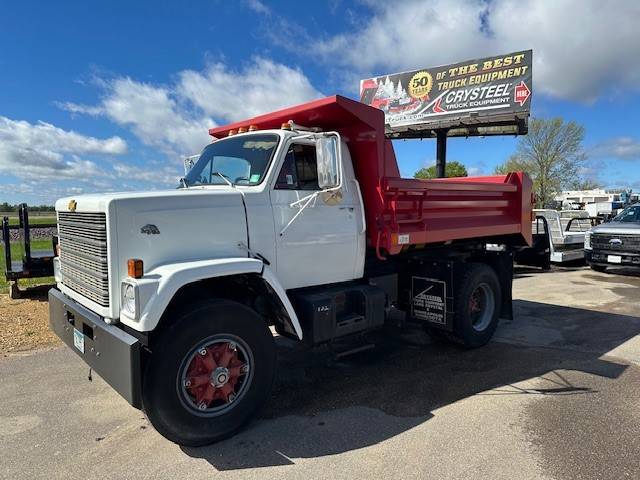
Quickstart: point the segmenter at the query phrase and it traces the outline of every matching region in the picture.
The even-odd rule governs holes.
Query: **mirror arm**
[[[338,132],[333,131],[331,132],[324,132],[319,135],[329,136],[332,135],[336,137],[337,141],[337,147],[336,151],[337,159],[337,185],[333,187],[320,190],[295,201],[288,205],[292,208],[296,206],[301,205],[299,210],[289,221],[279,233],[281,237],[284,233],[302,213],[321,193],[339,191],[342,187],[342,154],[341,137]],[[295,137],[296,139],[307,138],[316,138],[319,133],[314,133],[297,136]],[[359,186],[356,180],[356,184],[359,192]]]
[[[302,205],[298,211],[283,228],[280,232],[281,237],[284,233],[310,204],[312,200],[313,200],[323,191],[317,191],[297,201],[290,204],[290,207],[293,207],[306,200],[306,202]]]

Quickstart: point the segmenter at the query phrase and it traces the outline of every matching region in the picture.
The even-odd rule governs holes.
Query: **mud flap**
[[[456,267],[456,262],[429,262],[428,266],[423,264],[419,267],[412,269],[408,287],[409,293],[409,308],[410,318],[415,322],[420,322],[432,328],[453,331],[454,319],[454,271]]]

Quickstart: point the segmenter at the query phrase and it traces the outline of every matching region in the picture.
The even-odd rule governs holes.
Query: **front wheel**
[[[590,268],[595,271],[598,272],[602,273],[606,272],[607,268],[606,266],[602,265],[590,264]]]
[[[264,320],[252,310],[235,302],[224,300],[214,300],[189,307],[152,347],[153,351],[143,379],[143,407],[151,423],[163,436],[181,445],[190,446],[206,445],[230,436],[247,423],[268,398],[273,380],[276,362],[274,340]]]

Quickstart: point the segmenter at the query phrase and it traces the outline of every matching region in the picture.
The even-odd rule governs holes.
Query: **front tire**
[[[184,446],[199,446],[209,444],[231,436],[250,420],[269,397],[275,371],[276,355],[274,340],[264,320],[254,311],[241,304],[226,300],[211,300],[191,306],[156,340],[143,380],[143,407],[154,428],[169,440]]]
[[[598,272],[602,273],[606,272],[607,268],[606,266],[602,265],[590,264],[590,268],[595,271]]]

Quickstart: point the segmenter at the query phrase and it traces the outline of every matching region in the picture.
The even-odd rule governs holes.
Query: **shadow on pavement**
[[[280,364],[272,398],[257,422],[235,437],[208,447],[183,449],[189,456],[205,459],[218,471],[291,464],[291,458],[310,458],[346,452],[366,447],[391,438],[429,420],[436,409],[483,392],[487,395],[588,395],[593,392],[587,385],[571,384],[560,371],[573,370],[613,379],[618,378],[628,366],[598,357],[640,333],[640,318],[526,301],[515,301],[516,321],[502,323],[494,342],[478,350],[465,350],[446,344],[430,343],[422,331],[416,331],[410,343],[394,335],[380,336],[376,349],[348,357],[338,364],[329,365],[319,357],[283,346],[280,350]],[[517,386],[517,382],[541,376],[541,388],[528,389]]]

